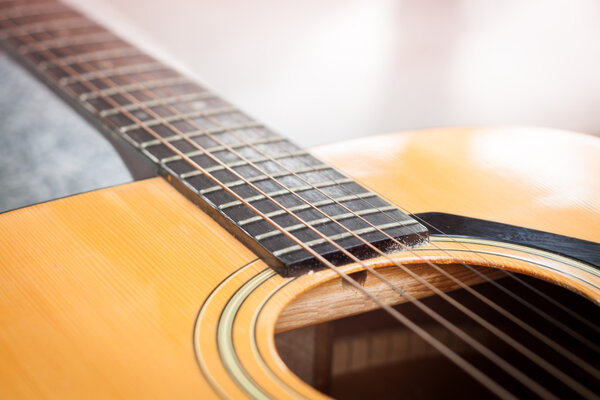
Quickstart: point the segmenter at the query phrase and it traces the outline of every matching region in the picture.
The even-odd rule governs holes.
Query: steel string
[[[193,166],[239,201],[280,231],[287,237],[324,264],[347,282],[384,309],[396,319],[412,330],[431,345],[468,373],[475,379],[502,398],[511,398],[515,397],[489,377],[436,339],[413,322],[365,289],[354,280],[311,248],[287,232],[281,227],[237,194],[222,184],[209,173],[154,132],[144,127],[145,130],[191,165]],[[80,82],[106,100],[116,108],[122,110],[123,115],[128,115],[133,121],[137,120],[142,128],[144,124],[111,99],[100,94],[97,87],[84,80],[80,80]],[[73,76],[80,76],[77,72],[70,67],[66,66]],[[47,50],[39,50],[45,54],[49,54],[55,60],[59,59]],[[366,269],[371,268],[358,260],[358,263]],[[59,62],[55,64],[63,69],[66,67]],[[223,164],[226,169],[235,174],[235,172]],[[284,210],[285,206],[277,205]],[[17,25],[10,21],[17,29]],[[220,162],[217,158],[215,161]]]

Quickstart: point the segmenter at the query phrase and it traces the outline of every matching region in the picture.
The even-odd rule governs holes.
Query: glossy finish
[[[255,256],[163,180],[156,178],[46,203],[0,215],[0,366],[0,398],[32,397],[145,397],[211,397],[219,393],[242,398],[254,383],[269,396],[294,397],[296,393],[316,397],[316,393],[289,372],[276,355],[272,336],[279,313],[291,300],[317,284],[334,278],[330,271],[289,280],[270,273],[263,261],[252,262]],[[600,242],[600,144],[597,139],[583,135],[546,130],[454,129],[383,136],[320,149],[317,153],[410,212],[439,211],[509,223]],[[432,246],[419,250],[424,257],[451,264],[456,257],[471,263],[494,264],[559,281],[598,301],[599,278],[577,263],[527,249],[482,242],[465,243],[439,242],[453,254],[449,259]],[[417,263],[421,260],[405,252],[396,255],[407,263]],[[491,253],[483,259],[461,247]],[[375,266],[386,266],[381,260],[372,260]],[[566,280],[564,273],[572,273],[576,278]],[[542,265],[551,265],[555,271],[545,270]]]
[[[92,394],[97,398],[132,397],[194,397],[209,390],[196,364],[191,337],[197,312],[209,292],[233,270],[256,257],[162,179],[158,178],[85,194],[3,214],[0,223],[0,270],[2,286],[0,309],[2,332],[0,339],[2,373],[0,377],[0,397],[88,397],[82,394]]]
[[[368,187],[383,194],[411,213],[442,212],[516,225],[596,242],[600,242],[600,147],[600,140],[594,136],[549,129],[516,127],[512,128],[455,128],[409,132],[356,140],[317,149],[316,153]]]

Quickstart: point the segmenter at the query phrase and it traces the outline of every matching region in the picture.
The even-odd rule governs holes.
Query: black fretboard
[[[88,117],[144,154],[169,181],[273,266],[288,275],[306,266],[318,266],[317,260],[302,247],[307,246],[336,263],[348,262],[337,245],[363,258],[373,255],[363,240],[385,251],[395,244],[393,238],[410,247],[427,240],[427,229],[376,195],[287,140],[276,134],[201,86],[142,52],[72,9],[60,3],[43,1],[0,1],[0,34],[4,47]],[[283,234],[282,230],[294,236],[301,244]],[[251,209],[259,210],[262,216]]]

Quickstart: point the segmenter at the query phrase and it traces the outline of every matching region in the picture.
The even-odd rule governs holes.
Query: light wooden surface
[[[155,178],[0,214],[0,398],[94,398],[211,397],[216,395],[207,378],[227,395],[242,397],[244,393],[222,360],[216,334],[222,311],[239,288],[268,267],[260,261],[249,264],[256,257],[160,178]],[[411,212],[432,211],[448,212],[515,224],[600,242],[600,156],[600,141],[589,136],[544,130],[456,129],[382,136],[320,149],[317,153]],[[318,395],[290,373],[277,357],[272,337],[279,313],[296,296],[333,278],[331,271],[300,278],[292,283],[274,274],[247,294],[232,322],[232,340],[242,369],[272,397],[314,396]],[[516,270],[531,270],[530,263],[503,260],[511,255],[553,263],[553,267],[580,274],[591,281],[595,279],[567,263],[517,249],[507,249],[488,261]],[[445,263],[434,249],[424,249],[424,255]],[[473,249],[493,249],[495,244],[475,243]],[[211,364],[205,376],[199,367],[203,360]],[[482,260],[470,255],[463,259],[476,264]],[[591,293],[584,283],[576,290]],[[561,280],[560,272],[549,278]],[[374,265],[385,266],[384,262],[374,260]]]
[[[196,364],[191,336],[196,315],[207,294],[233,270],[256,257],[177,192],[162,177],[89,193],[3,214],[0,223],[0,273],[2,285],[0,308],[0,345],[1,351],[0,398],[28,397],[117,398],[144,397],[178,398],[193,397],[210,391]]]
[[[349,285],[345,284],[339,279],[332,279],[310,290],[304,292],[287,305],[278,317],[275,332],[278,333],[369,311],[379,307],[375,304],[366,300]],[[383,277],[415,298],[420,298],[432,295],[433,291],[422,284],[396,266],[382,267],[378,271]],[[434,284],[436,288],[446,292],[460,288],[459,284],[434,270],[430,266],[416,263],[411,266],[411,271],[418,275],[421,279]],[[398,304],[406,301],[404,297],[390,290],[388,285],[381,280],[365,276],[363,287],[380,299],[389,304]],[[461,265],[445,265],[444,270],[465,284],[470,285],[481,283],[484,279]],[[500,271],[488,268],[481,268],[480,272],[492,279],[504,276]]]
[[[483,128],[455,128],[426,130],[359,139],[316,149],[315,154],[330,162],[366,186],[381,193],[412,213],[438,211],[511,224],[593,241],[600,243],[600,140],[595,136],[550,129],[525,127]]]

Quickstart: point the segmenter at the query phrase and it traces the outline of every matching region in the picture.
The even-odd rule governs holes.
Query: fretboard
[[[371,256],[373,250],[365,241],[383,251],[397,245],[412,246],[427,240],[426,228],[378,196],[250,117],[196,83],[136,48],[66,5],[53,1],[8,1],[0,1],[0,39],[7,50],[100,127],[136,148],[170,182],[274,267],[287,274],[320,264],[306,249],[306,245],[329,260],[339,263],[348,262],[340,247],[362,258]]]

